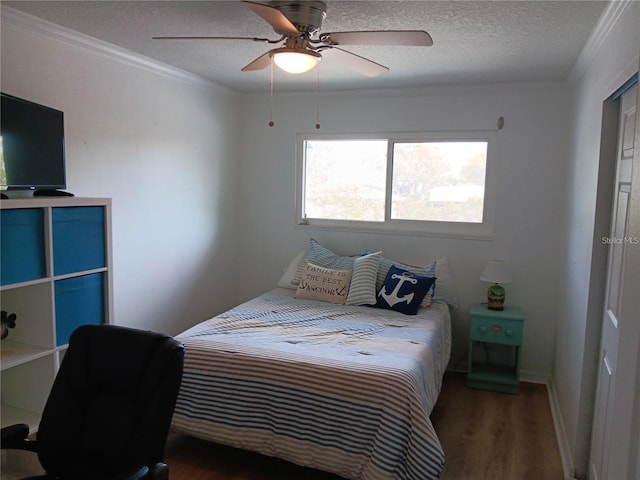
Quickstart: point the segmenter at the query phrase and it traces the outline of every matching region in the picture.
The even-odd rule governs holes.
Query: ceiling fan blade
[[[281,40],[276,41],[264,38],[252,37],[221,36],[155,36],[151,39],[158,40],[249,40],[257,42],[276,43]]]
[[[335,47],[322,50],[322,57],[331,61],[335,61],[353,69],[369,77],[375,77],[383,74],[389,71],[389,68],[361,56],[336,47]]]
[[[416,46],[429,46],[433,45],[433,41],[430,35],[426,31],[414,30],[382,30],[380,31],[356,31],[325,33],[320,36],[320,40],[329,44],[344,45],[393,45]]]
[[[242,3],[248,8],[268,22],[277,32],[284,34],[299,35],[299,31],[284,14],[274,7],[246,0],[242,0]]]
[[[270,51],[257,58],[241,69],[243,71],[254,71],[261,70],[265,68],[270,64],[271,60]]]

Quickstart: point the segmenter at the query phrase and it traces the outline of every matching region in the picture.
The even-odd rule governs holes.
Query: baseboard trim
[[[525,370],[521,370],[520,375],[520,381],[530,383],[543,384],[548,386],[550,382],[550,378],[549,374],[546,374],[538,372]]]
[[[550,406],[560,454],[563,470],[565,480],[576,480],[574,476],[574,463],[564,425],[557,396],[557,392],[554,384],[552,378],[549,378],[546,384],[549,397]]]

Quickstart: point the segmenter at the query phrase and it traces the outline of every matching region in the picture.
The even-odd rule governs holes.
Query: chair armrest
[[[26,424],[16,424],[1,428],[1,432],[0,445],[2,449],[17,449],[35,452],[37,451],[37,442],[28,440],[27,438],[29,434],[29,426]]]
[[[98,464],[86,465],[86,464],[72,470],[71,468],[72,478],[102,480],[148,480],[150,471],[148,467],[144,465],[137,465],[129,467],[123,470],[115,471],[117,472],[106,473],[107,468],[102,469],[102,465]]]
[[[165,463],[159,462],[151,468],[151,480],[169,480],[169,468]]]
[[[126,470],[113,477],[109,477],[109,480],[146,480],[150,478],[149,473],[149,468],[143,465],[139,465]]]
[[[119,473],[118,475],[111,477],[107,480],[169,480],[168,471],[168,467],[165,463],[159,462],[150,468],[146,466],[136,466]]]

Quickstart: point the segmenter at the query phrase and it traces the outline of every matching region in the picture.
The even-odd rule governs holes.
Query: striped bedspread
[[[284,459],[297,464],[330,472],[352,480],[427,480],[437,478],[444,464],[444,454],[429,417],[438,395],[450,352],[451,331],[449,310],[445,304],[435,304],[413,316],[375,308],[337,305],[295,298],[293,290],[275,289],[197,325],[176,337],[185,344],[185,363],[183,380],[173,419],[173,427],[190,435]]]

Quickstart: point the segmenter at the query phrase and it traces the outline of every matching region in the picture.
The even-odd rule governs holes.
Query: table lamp
[[[492,283],[487,292],[488,308],[492,310],[504,310],[505,294],[505,288],[499,284],[511,283],[511,277],[505,266],[504,261],[500,260],[490,260],[486,266],[479,279],[483,281]]]

